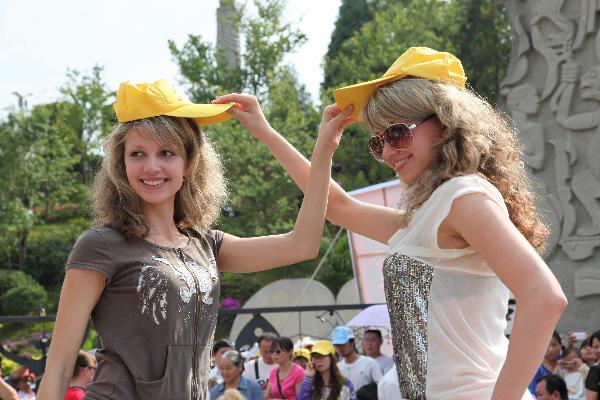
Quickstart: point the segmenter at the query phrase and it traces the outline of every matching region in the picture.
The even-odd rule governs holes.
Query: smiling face
[[[168,206],[173,207],[175,198],[183,183],[185,170],[185,160],[172,148],[168,148],[154,140],[140,128],[128,132],[125,140],[124,149],[124,159],[127,178],[130,186],[143,201],[145,208],[161,206]]]
[[[412,133],[414,138],[411,146],[403,150],[395,150],[386,143],[383,150],[383,159],[384,163],[394,170],[400,180],[404,183],[409,184],[415,181],[423,171],[427,169],[435,158],[439,149],[437,143],[441,136],[441,126],[437,118],[431,118],[414,128]],[[413,123],[409,121],[397,121],[402,122]]]

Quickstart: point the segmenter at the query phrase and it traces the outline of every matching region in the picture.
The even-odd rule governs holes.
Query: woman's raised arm
[[[254,98],[243,94],[230,94],[218,98],[215,103],[236,102],[236,107],[229,110],[246,128],[252,135],[266,145],[274,156],[302,191],[306,192],[311,165],[309,161],[281,135],[272,128],[266,120]],[[351,197],[331,178],[329,188],[328,202],[326,218],[334,224],[338,225],[382,243],[386,243],[389,238],[398,228],[398,210],[362,202]]]
[[[334,105],[325,108],[321,126],[313,154],[306,193],[293,229],[290,233],[250,238],[240,238],[226,234],[218,254],[218,263],[220,271],[239,272],[252,272],[290,264],[316,257],[318,253],[324,225],[333,152],[337,149],[344,127],[350,122],[351,109],[343,111]],[[258,110],[258,104],[254,98]]]

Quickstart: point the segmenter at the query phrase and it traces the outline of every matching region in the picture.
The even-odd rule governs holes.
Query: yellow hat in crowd
[[[354,107],[353,116],[359,119],[362,111],[377,88],[385,84],[411,76],[449,83],[461,89],[465,89],[466,77],[460,60],[450,53],[437,51],[426,47],[411,47],[397,59],[381,78],[336,89],[333,94],[337,104],[343,110],[352,104]]]
[[[331,341],[325,340],[318,340],[313,346],[311,353],[314,353],[322,355],[328,355],[330,354],[335,355],[335,349]]]
[[[226,112],[234,104],[194,104],[180,95],[171,83],[162,79],[148,83],[139,83],[135,84],[128,82],[121,83],[118,90],[116,102],[113,106],[117,116],[117,120],[122,123],[140,119],[163,115],[177,117],[192,118],[199,124],[203,125],[224,122],[231,118],[230,114]]]
[[[293,358],[294,359],[298,357],[303,357],[307,359],[309,362],[311,359],[311,358],[309,350],[305,348],[299,348],[295,350],[294,349]]]

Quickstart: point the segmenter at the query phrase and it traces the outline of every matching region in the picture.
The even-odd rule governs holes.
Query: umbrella
[[[369,306],[356,315],[353,319],[346,324],[346,326],[351,327],[381,327],[390,328],[390,320],[388,310],[386,304],[379,304],[377,305]]]

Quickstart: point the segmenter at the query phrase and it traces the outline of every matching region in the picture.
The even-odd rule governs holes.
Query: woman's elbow
[[[320,243],[316,243],[316,245],[313,245],[307,246],[302,255],[302,261],[311,260],[317,258],[319,254],[320,247]]]
[[[544,296],[543,303],[543,307],[546,313],[553,315],[557,315],[559,316],[564,312],[568,305],[568,301],[562,290],[556,293],[550,293]]]
[[[564,293],[561,290],[560,294],[556,295],[554,299],[554,306],[559,313],[561,314],[564,312],[568,305],[568,300]]]

